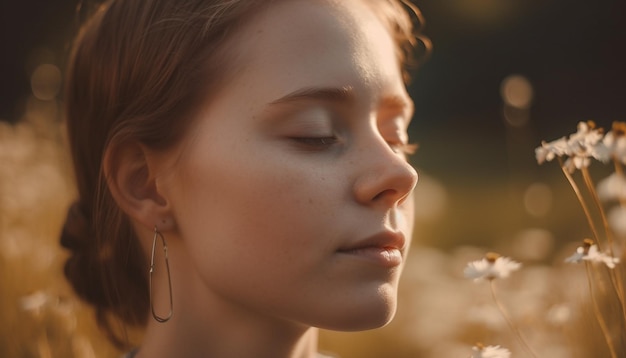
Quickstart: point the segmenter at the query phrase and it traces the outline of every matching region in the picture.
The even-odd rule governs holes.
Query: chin
[[[337,317],[328,325],[318,327],[329,330],[349,332],[370,330],[383,327],[384,326],[391,322],[395,314],[395,309],[384,312],[361,312],[352,316],[342,315],[341,319],[337,319]]]
[[[388,314],[384,315],[365,317],[361,317],[358,319],[352,320],[352,322],[348,322],[342,329],[335,329],[338,331],[352,332],[355,331],[362,331],[375,329],[383,327],[390,323],[395,315],[395,310]]]
[[[369,330],[379,328],[388,324],[393,318],[396,312],[397,302],[396,295],[380,294],[373,297],[366,298],[362,296],[345,304],[336,305],[325,321],[316,326],[324,329],[347,332]]]

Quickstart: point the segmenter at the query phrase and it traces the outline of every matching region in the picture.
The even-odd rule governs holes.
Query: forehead
[[[364,86],[381,88],[391,86],[398,86],[398,80],[402,82],[394,43],[389,32],[372,11],[370,6],[361,0],[326,1],[322,0],[288,0],[274,3],[252,18],[234,37],[233,46],[237,60],[239,74],[265,77],[268,91],[276,91],[275,95],[304,86],[334,86],[339,87],[350,86],[357,89]]]

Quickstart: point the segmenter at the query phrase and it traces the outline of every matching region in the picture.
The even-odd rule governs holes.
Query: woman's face
[[[412,200],[410,194],[417,181],[417,173],[407,162],[401,149],[407,140],[406,129],[412,113],[412,104],[406,92],[390,35],[371,10],[360,1],[283,1],[257,15],[236,34],[231,50],[236,53],[234,78],[208,103],[184,142],[174,174],[159,184],[172,207],[176,228],[175,237],[183,244],[188,265],[206,294],[249,312],[301,324],[339,330],[357,330],[377,327],[389,322],[395,310],[398,280],[407,253],[412,231]]]

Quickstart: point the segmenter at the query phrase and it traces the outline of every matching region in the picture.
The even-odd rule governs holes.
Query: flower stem
[[[519,329],[513,322],[504,306],[497,297],[494,284],[494,280],[490,280],[490,288],[493,299],[500,312],[507,323],[513,332],[519,340],[523,346],[533,357],[538,358],[537,354],[533,351],[526,341],[522,333]]]
[[[612,358],[617,358],[617,356],[611,336],[603,316],[599,308],[598,302],[595,297],[593,287],[591,275],[592,275],[589,262],[585,262],[585,266],[587,275],[588,286],[593,305],[594,313],[597,319],[606,341],[610,351]]]
[[[600,214],[606,235],[609,248],[609,253],[611,257],[615,257],[613,249],[614,244],[612,232],[609,226],[605,211],[600,201],[592,179],[587,168],[582,168],[581,172],[588,190],[589,191]],[[626,305],[624,297],[623,284],[620,276],[618,270],[608,269],[610,279],[612,286],[616,293],[620,304],[620,307],[625,324],[626,322]]]
[[[613,162],[616,174],[620,179],[624,180],[624,171],[622,166],[619,160],[614,157]],[[622,296],[624,296],[623,280],[621,276],[622,270],[619,270],[617,274],[618,282]],[[626,199],[623,195],[619,195],[619,202],[622,209],[626,209]],[[624,251],[623,246],[620,249],[620,257],[623,256]],[[626,303],[624,306],[625,320],[626,325]]]
[[[583,210],[589,226],[593,234],[594,238],[599,250],[602,251],[601,243],[599,241],[599,237],[598,232],[592,219],[589,209],[586,204],[578,186],[571,175],[568,171],[563,164],[561,159],[559,157],[560,166],[563,172],[575,193],[578,200]]]
[[[613,240],[612,233],[609,226],[605,211],[600,201],[592,179],[587,168],[582,168],[581,170],[583,177],[585,183],[588,190],[591,195],[596,206],[600,214],[601,218],[606,234],[609,250],[610,255],[614,257],[613,248]]]

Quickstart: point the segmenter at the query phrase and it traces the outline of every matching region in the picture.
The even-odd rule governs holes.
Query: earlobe
[[[114,199],[122,210],[134,221],[150,230],[157,226],[162,230],[167,230],[173,225],[168,200],[159,192],[157,184],[157,169],[150,162],[148,149],[139,143],[129,143],[117,146],[110,146],[105,153],[103,168],[108,187]]]

